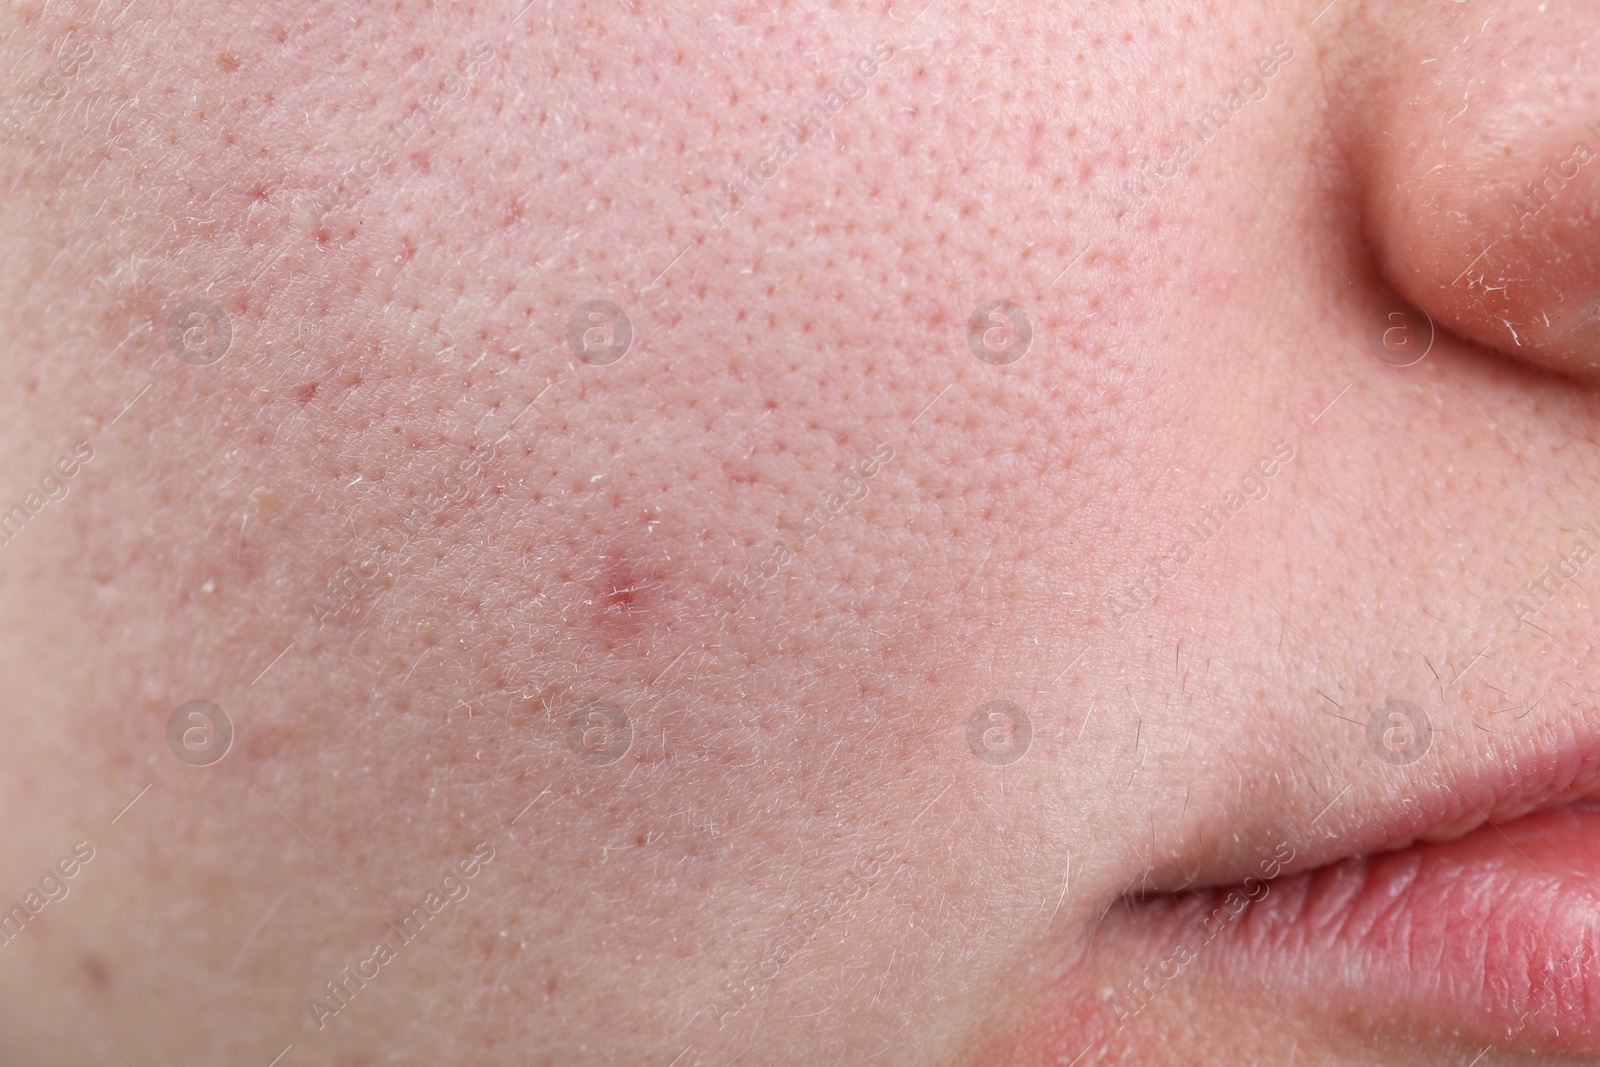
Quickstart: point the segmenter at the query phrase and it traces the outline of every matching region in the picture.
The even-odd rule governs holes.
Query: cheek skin
[[[103,869],[144,884],[198,885],[254,921],[294,879],[319,888],[280,904],[270,948],[247,959],[248,984],[190,989],[196,1001],[271,1036],[372,939],[364,925],[415,902],[405,891],[478,838],[503,843],[502,859],[460,908],[463,936],[509,970],[527,1005],[563,990],[540,1029],[568,1053],[589,1039],[619,974],[639,1034],[671,1033],[715,996],[798,894],[822,902],[862,852],[955,781],[959,793],[993,786],[958,739],[968,710],[993,694],[987,665],[936,656],[1005,612],[916,565],[921,545],[946,545],[945,574],[990,557],[1083,566],[1058,529],[1098,495],[1092,451],[1142,436],[1123,416],[1139,400],[1125,356],[1056,310],[1049,284],[1076,252],[1062,217],[1047,261],[1023,271],[945,214],[943,188],[922,188],[892,226],[837,180],[819,143],[787,165],[795,184],[767,186],[726,240],[711,240],[702,209],[707,190],[769,150],[772,132],[695,96],[705,71],[681,40],[585,29],[579,55],[550,47],[534,24],[512,31],[455,14],[356,15],[340,32],[264,18],[240,30],[229,14],[200,7],[166,63],[147,63],[130,27],[93,27],[96,58],[46,128],[63,148],[0,157],[5,179],[46,209],[4,220],[46,284],[93,295],[64,318],[26,309],[16,332],[39,350],[64,341],[102,370],[93,389],[41,358],[33,427],[44,440],[88,416],[105,446],[49,559],[86,589],[120,589],[106,637],[141,673],[105,671],[78,721],[119,789],[159,747],[170,709],[200,695],[225,706],[238,737],[216,774],[165,777],[136,810],[153,825],[184,826],[187,848],[108,857]],[[897,888],[849,902],[785,969],[786,997],[832,998],[855,931],[918,912],[914,888],[959,876],[907,831],[892,839]],[[929,73],[910,55],[897,82],[887,61],[832,127],[852,152],[877,144],[856,184],[882,204],[910,169],[957,164],[927,146],[909,163],[884,150],[886,124]],[[847,505],[757,592],[731,597],[718,575],[758,567],[781,529],[814,509],[881,441],[894,447],[865,498]],[[1031,309],[1036,348],[1008,374],[972,357],[965,328],[972,308],[1001,294]],[[586,365],[567,348],[568,314],[594,298],[626,305],[635,342],[615,365]],[[590,62],[630,70],[635,55],[656,81],[617,75],[629,108],[590,108],[574,123],[526,100],[531,88],[560,100]],[[196,300],[225,316],[232,339],[222,360],[199,368],[174,358],[166,339],[173,310]],[[613,764],[584,763],[569,745],[572,718],[598,700],[627,714],[633,743]],[[632,946],[660,936],[662,915],[707,961],[689,978],[634,971]],[[1028,885],[1042,872],[978,826],[961,863]],[[462,101],[427,96],[478,36],[497,42]],[[1006,183],[1047,165],[1011,157],[1002,132],[961,112],[948,117],[1003,160]],[[842,69],[888,30],[865,17],[828,44]],[[383,1010],[420,1017],[429,989],[385,973]],[[384,1031],[386,1014],[341,1017],[331,1047],[360,1049]],[[801,64],[772,68],[785,99],[812,101],[828,86]],[[713,1045],[772,1030],[763,1005],[698,1038]],[[848,806],[844,838],[807,829],[817,802]],[[830,189],[817,236],[791,229],[819,182]],[[118,204],[104,241],[73,206]],[[308,228],[296,205],[332,186],[321,225]],[[444,477],[485,442],[496,445],[477,476]],[[136,946],[113,933],[104,950],[132,977]],[[1059,86],[1029,88],[1024,109],[1043,115]],[[101,1006],[128,1033],[140,1029],[135,1005]],[[135,95],[152,103],[137,123],[116,106]],[[1013,227],[1029,212],[1020,193],[1001,205]],[[151,515],[102,538],[102,518]],[[48,43],[65,25],[37,25],[32,40]],[[1068,47],[1052,23],[1039,49]],[[651,179],[661,173],[678,184],[664,200]],[[176,910],[143,927],[171,930]],[[110,157],[81,148],[109,137]],[[587,892],[562,896],[579,871]]]
[[[733,757],[767,724],[732,712],[751,701],[749,667],[765,662],[756,704],[786,705],[790,677],[811,678],[817,705],[841,707],[865,688],[912,748],[933,743],[945,724],[921,721],[885,681],[843,682],[836,650],[867,647],[892,668],[920,670],[924,646],[874,636],[862,616],[856,583],[916,580],[905,563],[925,536],[954,532],[964,554],[1013,553],[1093,497],[1087,442],[1140,431],[1120,425],[1137,396],[1117,385],[1119,356],[1055,315],[1045,292],[1059,265],[1031,272],[1017,298],[1035,309],[1038,350],[1010,376],[998,375],[964,350],[968,287],[901,300],[902,281],[956,271],[985,294],[1009,280],[1008,263],[978,245],[952,247],[948,265],[930,268],[881,224],[839,226],[831,235],[847,258],[869,265],[863,280],[832,300],[833,271],[797,240],[785,251],[804,284],[785,301],[767,302],[764,279],[739,280],[771,220],[794,208],[793,193],[769,189],[733,242],[709,243],[657,290],[584,251],[546,266],[546,249],[587,202],[550,159],[565,158],[614,178],[618,207],[580,247],[633,247],[650,277],[670,260],[668,235],[697,236],[698,199],[686,197],[652,230],[621,147],[643,135],[687,187],[746,158],[759,130],[716,141],[726,160],[699,170],[671,156],[681,132],[662,112],[625,128],[596,113],[566,142],[534,123],[516,154],[486,155],[474,130],[502,128],[517,88],[510,60],[488,60],[468,100],[454,101],[313,233],[292,226],[294,198],[340,176],[428,93],[479,29],[461,17],[437,55],[412,57],[413,21],[358,19],[345,48],[378,58],[366,83],[388,106],[370,114],[352,106],[349,86],[310,76],[328,40],[270,19],[239,37],[204,19],[179,68],[158,68],[140,85],[127,29],[101,31],[79,123],[115,122],[109,100],[138,91],[169,102],[155,126],[183,148],[130,138],[109,167],[85,156],[37,153],[7,163],[54,210],[27,232],[36,251],[58,243],[105,282],[77,344],[103,353],[137,330],[145,350],[111,359],[127,390],[112,402],[57,382],[58,410],[88,410],[107,423],[122,398],[152,387],[116,426],[172,468],[169,536],[187,549],[171,581],[141,571],[139,543],[101,546],[102,563],[169,589],[223,586],[204,654],[220,686],[267,667],[288,686],[319,677],[328,703],[382,706],[429,721],[450,711],[414,694],[465,676],[467,699],[560,755],[563,716],[583,700],[643,701],[668,721],[687,712],[659,702],[662,670],[710,644],[716,657],[689,661],[697,694],[727,709],[699,742]],[[975,449],[1016,458],[945,481],[943,517],[931,526],[905,498],[917,475],[889,466],[869,499],[835,516],[813,559],[788,566],[784,585],[729,605],[713,576],[760,562],[746,546],[813,507],[878,440],[894,441],[918,467],[960,471]],[[638,339],[628,358],[611,368],[574,364],[565,349],[566,311],[605,293],[627,298]],[[226,314],[234,338],[226,358],[207,369],[159,359],[153,383],[140,376],[152,349],[161,358],[172,307],[202,297]],[[283,761],[338,745],[339,718],[267,706],[239,743],[240,761]],[[129,240],[157,262],[142,284],[123,279],[114,250],[80,225],[51,187],[130,201]],[[863,527],[874,537],[821,601],[798,585]],[[439,493],[441,474],[486,438],[501,443],[463,502]],[[779,618],[816,615],[812,636],[778,658],[756,634]],[[1026,418],[984,415],[952,438],[945,408],[922,409],[948,388],[969,413],[1017,408]],[[896,611],[931,642],[952,613],[908,598]],[[930,192],[907,224],[928,248],[945,240]],[[884,115],[861,100],[839,132],[852,143]],[[180,507],[184,477],[227,488],[197,509]],[[414,540],[374,558],[385,522],[418,527]],[[802,726],[808,746],[834,744],[841,724],[826,715]],[[506,800],[546,766],[501,767]],[[153,663],[167,654],[147,635],[129,634],[133,659]],[[906,94],[918,75],[889,83],[890,60],[870,84]],[[712,626],[707,607],[726,607],[752,625]],[[846,57],[873,40],[867,27],[838,43]],[[443,741],[445,754],[470,760],[478,741]],[[111,512],[133,504],[111,484],[102,497]],[[798,100],[813,90],[799,72],[784,74]],[[619,39],[607,46],[653,54],[662,46]],[[1076,553],[1058,540],[1044,550],[1068,566]],[[201,430],[181,433],[167,421],[175,411]],[[944,364],[910,357],[923,351],[950,351]],[[1016,479],[1041,478],[1024,500]],[[319,624],[313,600],[337,608]],[[165,164],[170,181],[140,183]],[[540,693],[535,711],[511,697]],[[138,469],[126,444],[119,469]]]
[[[849,10],[824,24],[759,9],[644,18],[629,5],[522,5],[331,5],[293,21],[205,4],[74,27],[50,4],[4,27],[0,76],[25,86],[70,31],[92,38],[95,55],[0,164],[0,223],[16,251],[0,297],[14,351],[0,393],[0,451],[28,476],[87,434],[97,457],[4,558],[6,677],[41,700],[6,712],[27,753],[0,782],[22,854],[51,856],[152,783],[49,919],[61,933],[0,961],[21,1026],[80,1026],[34,972],[72,974],[86,1009],[142,1061],[259,1060],[303,1036],[328,1063],[395,1047],[456,1063],[483,1051],[487,1030],[436,978],[448,974],[522,1046],[555,1063],[653,1062],[670,1037],[720,1059],[868,1062],[907,1029],[934,1062],[958,1062],[985,1021],[1041,1005],[1025,1041],[1043,1063],[1071,1062],[1077,1034],[1152,1063],[1168,1008],[1141,1013],[1137,1033],[1108,1034],[1098,988],[1172,948],[1118,932],[1094,955],[1096,924],[1129,888],[1242,878],[1301,808],[1307,821],[1326,799],[1294,793],[1300,740],[1365,792],[1379,789],[1320,695],[1347,673],[1352,707],[1381,691],[1422,692],[1435,678],[1370,624],[1371,604],[1428,638],[1430,663],[1464,663],[1454,638],[1477,630],[1483,560],[1520,574],[1505,545],[1538,545],[1563,517],[1438,378],[1385,378],[1363,346],[1373,280],[1360,271],[1353,178],[1343,169],[1278,167],[1331,144],[1306,34],[1269,89],[1135,211],[1113,215],[1147,162],[1178,157],[1169,139],[1294,26],[1281,10],[1243,11],[1225,35],[1198,34],[1166,6],[1034,7],[975,38],[978,10]],[[1440,353],[1558,483],[1593,470],[1590,407],[1449,340]],[[304,1002],[480,840],[497,849],[461,901],[322,1036],[307,1027]],[[895,48],[852,100],[718,231],[708,205],[881,38]],[[1150,599],[1112,601],[1282,438],[1295,457]],[[175,763],[162,732],[175,705],[215,699],[238,728],[233,752],[208,769]],[[1029,710],[1032,749],[1007,767],[977,759],[966,733],[975,708],[1000,699]],[[634,340],[615,363],[586,363],[568,344],[569,317],[600,299],[626,311]],[[171,313],[196,300],[228,318],[231,345],[214,365],[185,364],[167,346]],[[973,354],[968,319],[1000,299],[1030,316],[1031,349],[1004,367]],[[823,501],[882,441],[893,447],[862,499],[831,512]],[[1197,965],[1162,1004],[1236,1018]],[[165,988],[190,1016],[238,1024],[197,1035],[153,1016],[142,988]],[[460,100],[429,97],[479,39],[495,43]],[[859,898],[839,906],[845,875],[878,845],[884,857]],[[803,940],[783,924],[822,909],[831,917]],[[780,538],[795,555],[759,579]],[[16,885],[39,871],[1,854]]]
[[[1191,485],[1162,482],[1177,442],[1163,427],[1179,396],[1203,409],[1232,404],[1242,371],[1185,378],[1150,355],[1193,285],[1224,299],[1238,291],[1237,256],[1166,238],[1194,207],[1184,186],[1120,227],[1093,197],[1056,194],[1041,226],[1033,191],[1077,189],[1089,169],[1113,192],[1135,169],[1106,129],[1079,136],[1051,121],[1063,99],[1137,130],[1171,125],[1146,99],[1100,98],[1050,59],[1085,47],[1071,24],[1042,14],[1018,40],[1027,69],[1006,122],[964,106],[900,122],[944,78],[968,101],[995,88],[989,71],[928,63],[911,37],[833,122],[837,148],[808,145],[716,241],[705,227],[705,196],[770,149],[771,131],[698,94],[708,71],[688,26],[667,38],[563,21],[566,32],[360,14],[340,32],[263,20],[238,31],[231,15],[205,9],[168,66],[141,64],[129,30],[102,30],[82,107],[53,114],[63,146],[111,137],[113,153],[41,151],[0,160],[46,211],[8,220],[46,281],[95,296],[61,324],[28,310],[19,333],[108,361],[96,391],[40,358],[42,438],[60,412],[89,413],[108,442],[58,562],[85,589],[127,589],[107,637],[152,680],[144,688],[112,657],[81,727],[122,705],[94,756],[131,781],[174,705],[204,693],[234,714],[239,738],[215,776],[165,779],[143,804],[148,826],[186,826],[192,848],[120,862],[145,885],[203,885],[254,919],[292,882],[319,887],[280,905],[271,949],[243,963],[249,984],[189,989],[196,1000],[271,1035],[370,938],[363,924],[415,902],[405,891],[482,837],[506,846],[460,913],[465,937],[506,976],[558,1053],[592,1043],[622,980],[631,1025],[616,1053],[637,1056],[713,999],[798,897],[820,902],[887,826],[895,862],[782,973],[788,995],[874,1033],[869,1004],[837,1001],[858,933],[932,921],[948,940],[1019,928],[976,889],[990,880],[1042,898],[1059,888],[1062,844],[1088,843],[1090,813],[1115,820],[1103,751],[1074,750],[1079,705],[1054,683],[1104,609],[1087,594],[1147,538],[1164,550]],[[294,206],[373,155],[477,36],[497,42],[466,100],[446,102],[368,181],[350,183],[317,228],[302,227]],[[783,521],[794,525],[882,440],[895,448],[865,499],[844,508],[757,593],[731,597],[718,576],[759,565]],[[972,758],[961,737],[972,708],[1001,694],[1038,708],[1036,751],[1010,782]],[[589,366],[567,348],[568,314],[595,298],[626,305],[636,340],[622,361]],[[164,350],[172,307],[203,298],[229,317],[233,343],[220,363],[191,368]],[[1028,311],[1034,346],[1009,368],[979,361],[966,325],[978,304],[1002,297]],[[571,717],[598,700],[630,717],[632,747],[603,767],[574,758]],[[999,970],[1000,935],[878,986],[912,1012],[911,989]],[[797,1048],[804,1021],[777,1022],[761,1003],[695,1039],[728,1049],[753,1036]],[[666,73],[616,76],[626,104],[559,114],[527,97],[575,98],[596,68]],[[671,928],[666,944],[703,947],[692,974],[639,970],[633,949]],[[828,88],[808,64],[769,64],[775,92],[798,109]],[[1121,888],[1120,872],[1102,866],[1059,915],[1070,926]],[[895,25],[863,17],[827,43],[840,68]],[[1020,845],[966,813],[1009,802],[1042,839]],[[55,188],[119,209],[109,244],[81,224]],[[1157,14],[1098,14],[1108,32],[1172,46]],[[436,990],[385,976],[387,1010],[423,1018]],[[343,1017],[332,1040],[354,1051],[385,1034],[386,1014]],[[440,482],[485,440],[498,445],[459,501]],[[927,1024],[922,1041],[955,1040],[980,1009],[967,1005]],[[1182,282],[1152,292],[1142,284],[1159,247]],[[1096,54],[1112,81],[1137,75],[1147,56]],[[115,107],[132,96],[160,103],[142,126]],[[152,514],[106,539],[94,519]],[[145,278],[135,280],[114,249],[142,249]],[[109,951],[131,970],[138,946],[112,935]],[[1253,440],[1223,465],[1234,475],[1258,454]],[[309,603],[334,596],[338,608],[319,625]],[[987,167],[976,187],[957,141]],[[1086,740],[1126,755],[1097,722]]]

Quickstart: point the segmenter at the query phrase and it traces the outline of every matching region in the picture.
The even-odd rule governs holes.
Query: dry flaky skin
[[[1286,992],[1275,1005],[1197,965],[1117,1034],[1110,993],[1170,947],[1105,914],[1127,893],[1234,883],[1289,840],[1304,867],[1393,842],[1441,780],[1518,761],[1593,715],[1592,599],[1579,578],[1519,630],[1511,599],[1599,518],[1594,398],[1562,344],[1519,351],[1491,330],[1504,308],[1571,311],[1594,272],[1595,162],[1532,217],[1522,257],[1468,261],[1520,216],[1483,192],[1533,181],[1599,118],[1595,4],[1316,4],[832,5],[769,3],[184,4],[14,5],[0,14],[1,337],[0,505],[29,515],[0,551],[6,703],[0,896],[16,903],[80,840],[95,854],[0,952],[0,1062],[39,1064],[282,1063],[994,1064],[1135,1063],[1285,1062],[1308,1041],[1339,1063],[1466,1063],[1446,1038]],[[1374,359],[1367,334],[1393,285],[1434,314],[1440,333],[1427,360],[1400,370]],[[1390,698],[1425,706],[1436,733],[1429,761],[1397,768],[1373,758],[1365,719]],[[188,767],[167,746],[168,718],[191,699],[219,704],[237,734],[221,763]],[[568,317],[596,299],[624,309],[634,337],[615,363],[574,359]],[[1015,363],[975,358],[968,318],[997,299],[1026,312],[1033,340]],[[968,723],[991,700],[1025,709],[1032,743],[1016,762],[975,757]],[[594,701],[626,715],[632,742],[620,758],[569,744],[574,714],[604,744]],[[176,358],[168,325],[203,349],[207,312],[227,318],[226,354],[205,366]],[[389,927],[434,893],[438,906],[410,940]],[[90,460],[26,498],[82,442]],[[803,143],[790,126],[819,105],[829,119]],[[1234,90],[1226,125],[1190,129]]]

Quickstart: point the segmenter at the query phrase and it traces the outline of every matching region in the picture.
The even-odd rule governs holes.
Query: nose
[[[1519,360],[1579,378],[1600,380],[1600,71],[1592,64],[1600,31],[1600,2],[1556,3],[1520,0],[1488,6],[1487,0],[1372,5],[1369,21],[1356,30],[1365,59],[1355,65],[1353,92],[1365,104],[1351,121],[1349,150],[1365,186],[1365,221],[1382,270],[1393,288],[1431,316],[1439,326]]]

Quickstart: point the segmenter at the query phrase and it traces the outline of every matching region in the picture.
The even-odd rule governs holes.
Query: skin
[[[298,1063],[1055,1064],[1052,1039],[1105,1064],[1283,1063],[1317,1049],[1334,1063],[1463,1064],[1478,1052],[1433,1020],[1371,1017],[1306,983],[1253,992],[1203,958],[1120,1031],[1105,994],[1171,949],[1141,898],[1237,883],[1288,842],[1291,873],[1482,822],[1472,805],[1511,798],[1549,739],[1580,734],[1595,714],[1594,603],[1579,578],[1522,627],[1508,601],[1600,516],[1588,300],[1600,287],[1598,159],[1517,230],[1512,198],[1600,118],[1596,4],[1312,3],[859,6],[546,4],[234,5],[137,0],[127,5],[12,4],[0,14],[0,102],[38,91],[0,152],[0,465],[7,508],[80,441],[94,454],[0,551],[0,675],[5,681],[0,897],[16,902],[79,840],[95,855],[0,954],[0,1063],[57,1064]],[[307,1006],[483,842],[494,856],[334,1015]],[[1282,41],[1293,52],[1186,164],[1162,164],[1179,134]],[[1394,767],[1367,744],[1367,716],[1392,698],[1417,703],[1435,732],[1425,759]],[[235,735],[220,763],[186,766],[166,741],[173,710],[194,699],[222,707]],[[1436,325],[1428,358],[1401,369],[1374,356],[1368,324],[1402,296]],[[1011,300],[1032,324],[1026,354],[1002,366],[973,354],[968,319],[987,300]],[[634,337],[615,363],[575,359],[568,316],[593,299],[624,308]],[[891,54],[806,144],[784,130],[882,42]],[[968,745],[974,711],[999,700],[1026,712],[1032,739],[1013,763],[1004,729]],[[210,346],[195,300],[227,317],[226,353],[203,367],[176,357],[167,326]],[[568,743],[573,716],[603,751],[596,700],[627,715],[632,741],[615,761]],[[793,155],[731,207],[725,187],[788,135]],[[1183,525],[1249,484],[1263,487],[1202,544]],[[826,921],[773,955],[791,919],[826,905]],[[820,504],[814,531],[780,564],[773,547]],[[1172,176],[1131,192],[1147,162]]]

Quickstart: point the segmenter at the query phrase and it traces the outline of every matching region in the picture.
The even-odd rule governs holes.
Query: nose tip
[[[1365,143],[1366,220],[1383,271],[1395,289],[1453,333],[1528,363],[1589,380],[1600,380],[1600,72],[1584,59],[1600,41],[1600,4],[1536,5],[1520,0],[1507,18],[1486,18],[1476,4],[1399,5],[1386,19],[1372,53],[1386,57],[1366,80],[1368,98],[1359,136]]]

